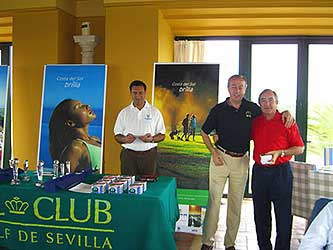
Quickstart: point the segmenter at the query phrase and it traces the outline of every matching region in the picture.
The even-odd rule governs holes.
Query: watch
[[[280,155],[282,157],[286,156],[285,155],[285,151],[283,149]]]

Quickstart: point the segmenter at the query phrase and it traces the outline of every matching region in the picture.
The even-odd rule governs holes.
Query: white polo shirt
[[[128,134],[132,134],[137,137],[142,136],[149,133],[153,136],[160,133],[165,134],[166,130],[161,112],[155,107],[145,101],[144,107],[140,110],[133,105],[133,101],[131,104],[120,111],[117,118],[114,129],[114,134],[116,135],[121,134],[125,136]],[[157,143],[145,143],[138,138],[132,143],[126,143],[121,145],[125,148],[137,151],[144,151],[148,150],[157,146]]]
[[[314,219],[311,223],[306,233],[303,238],[298,250],[332,250],[333,248],[333,200],[324,207]]]

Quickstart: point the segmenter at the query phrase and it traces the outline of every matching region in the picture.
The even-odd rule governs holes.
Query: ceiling
[[[173,33],[177,36],[230,36],[253,35],[333,35],[333,6],[331,7],[250,7],[199,8],[189,8],[191,9],[182,8],[162,9],[162,13],[169,24]]]
[[[12,40],[12,28],[13,18],[11,17],[0,17],[0,42],[11,42]]]
[[[214,0],[207,0],[203,1],[193,0],[184,0],[180,1],[168,0],[76,0],[69,5],[70,1],[57,1],[53,3],[58,8],[66,8],[65,4],[73,10],[73,3],[75,4],[74,10],[76,17],[104,15],[104,6],[108,7],[131,6],[155,6],[160,10],[175,36],[224,36],[269,35],[333,35],[333,0],[327,0],[222,0],[218,1]],[[0,17],[0,42],[12,42],[12,33],[13,17]],[[11,4],[12,3],[27,0],[10,0]]]
[[[13,22],[12,14],[16,13],[28,11],[38,11],[46,9],[60,9],[72,15],[77,17],[94,16],[104,16],[104,11],[103,0],[42,0],[0,0],[0,42],[12,42]]]

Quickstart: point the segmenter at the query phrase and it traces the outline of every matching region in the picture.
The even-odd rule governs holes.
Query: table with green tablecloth
[[[179,215],[176,193],[176,178],[160,176],[157,182],[149,182],[147,191],[140,195],[122,194],[102,194],[80,193],[64,191],[49,193],[33,185],[35,180],[20,185],[12,186],[7,183],[0,184],[1,191],[0,196],[0,246],[15,250],[44,249],[85,250],[89,249],[138,250],[171,250],[176,249],[174,238],[174,228]]]

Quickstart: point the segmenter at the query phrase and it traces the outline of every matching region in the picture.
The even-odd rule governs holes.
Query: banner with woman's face
[[[88,167],[102,171],[104,118],[106,81],[106,65],[46,65],[44,71],[44,79],[40,128],[38,161],[43,160],[46,168],[52,168],[54,159],[64,163],[69,160],[72,168],[78,171]]]

